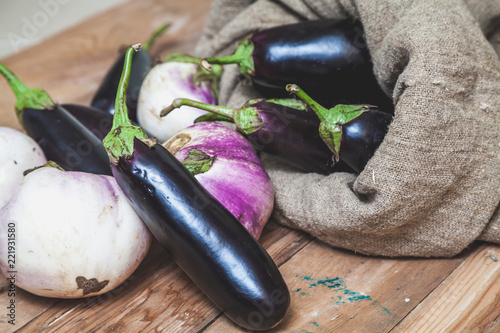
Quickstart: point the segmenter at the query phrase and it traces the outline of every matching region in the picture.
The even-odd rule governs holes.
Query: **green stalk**
[[[115,112],[114,112],[112,129],[104,139],[103,143],[108,153],[111,163],[116,165],[121,157],[128,159],[132,157],[134,145],[134,139],[136,138],[144,142],[149,145],[152,143],[145,132],[141,127],[132,125],[128,115],[127,105],[126,107],[127,89],[131,71],[133,54],[141,49],[141,44],[133,44],[126,51],[123,69],[118,88],[115,104]]]
[[[369,107],[365,105],[347,105],[339,104],[330,109],[326,109],[314,100],[298,86],[294,84],[288,84],[285,89],[290,93],[294,94],[310,107],[317,115],[321,122],[319,129],[319,133],[323,140],[333,153],[336,160],[338,161],[342,134],[342,125],[356,118],[363,113],[369,110]]]
[[[231,55],[219,57],[211,57],[203,59],[203,63],[206,63],[211,65],[216,64],[222,65],[229,64],[237,64],[242,75],[248,78],[252,77],[255,73],[255,68],[253,60],[252,55],[254,48],[253,43],[248,39],[247,39],[240,43],[234,53]]]
[[[183,98],[178,98],[173,101],[171,105],[163,109],[160,114],[160,117],[164,117],[174,110],[183,106],[188,106],[196,108],[210,112],[219,115],[230,118],[234,121],[235,115],[235,109],[223,106],[209,104],[189,99]]]
[[[329,110],[322,106],[314,100],[303,90],[294,84],[288,84],[286,87],[287,92],[291,93],[295,95],[300,99],[314,111],[320,120],[322,122],[327,121],[330,110]]]
[[[13,74],[4,64],[0,63],[0,73],[4,76],[12,90],[16,98],[15,108],[18,120],[22,126],[22,116],[23,110],[27,108],[38,109],[46,109],[55,104],[54,103],[48,94],[41,89],[30,89]]]
[[[143,44],[142,48],[145,50],[149,51],[150,49],[159,37],[160,36],[169,28],[170,24],[167,24],[163,25],[154,32],[146,42],[146,43]]]
[[[258,111],[255,107],[245,104],[242,108],[236,109],[231,108],[219,105],[214,105],[183,98],[178,98],[173,101],[171,105],[163,109],[160,114],[160,118],[167,115],[172,111],[183,106],[188,106],[193,107],[210,112],[219,116],[224,117],[226,121],[230,119],[234,122],[238,130],[239,131],[246,135],[253,133],[265,126],[266,124],[262,119]],[[213,118],[211,117],[204,117],[202,120]]]

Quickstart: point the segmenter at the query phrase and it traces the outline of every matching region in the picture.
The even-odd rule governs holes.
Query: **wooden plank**
[[[312,241],[280,268],[290,289],[292,297],[291,309],[285,320],[270,332],[388,332],[399,322],[467,258],[468,253],[449,259],[392,259],[364,256],[332,248],[317,241]],[[236,326],[225,317],[221,317],[203,332],[247,332]]]
[[[393,332],[500,332],[500,260],[500,247],[483,245],[467,258],[459,268],[455,271],[402,321]]]
[[[119,332],[157,331],[164,332],[182,331],[187,332],[199,331],[221,315],[220,311],[191,281],[178,267],[155,241],[152,248],[143,262],[127,281],[114,290],[106,294],[85,299],[69,300],[56,300],[39,297],[22,292],[15,298],[18,309],[15,328],[22,332],[44,331],[51,332],[92,332],[98,329]],[[261,242],[278,265],[286,261],[310,241],[311,237],[303,233],[271,224],[264,230]],[[7,304],[9,300],[6,293],[1,293],[0,304]],[[10,327],[3,319],[0,323],[0,330]],[[33,299],[42,305],[31,306]],[[21,313],[23,318],[17,318]]]

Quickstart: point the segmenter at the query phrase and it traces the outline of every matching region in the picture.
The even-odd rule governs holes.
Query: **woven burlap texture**
[[[327,176],[301,173],[263,154],[263,160],[275,186],[276,194],[273,217],[278,223],[307,232],[331,245],[370,255],[436,257],[449,257],[458,254],[477,239],[500,243],[500,221],[497,210],[500,200],[500,60],[495,50],[499,46],[497,30],[500,13],[500,3],[496,0],[444,0],[440,1],[346,0],[327,1],[315,0],[215,0],[206,27],[195,52],[202,57],[231,54],[238,42],[258,30],[286,23],[323,18],[355,18],[362,21],[377,80],[395,104],[395,117],[383,142],[361,174],[335,173]],[[241,78],[235,65],[228,65],[221,81],[220,103],[235,107],[241,106],[248,99],[260,97],[248,81]]]

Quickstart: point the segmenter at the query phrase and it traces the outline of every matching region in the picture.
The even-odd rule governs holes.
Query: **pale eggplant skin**
[[[196,174],[195,177],[203,187],[239,220],[255,238],[259,239],[260,235],[272,212],[274,204],[274,189],[270,178],[265,170],[252,145],[239,133],[221,124],[210,122],[203,122],[192,125],[183,130],[163,144],[179,161],[183,162],[192,148],[202,151],[210,156],[216,156],[215,160],[208,171]]]
[[[211,300],[219,308],[232,320],[239,325],[250,330],[266,330],[274,327],[282,321],[290,307],[290,292],[279,270],[273,260],[261,245],[235,217],[214,198],[203,187],[179,161],[160,144],[149,146],[135,138],[132,156],[120,157],[117,164],[112,164],[113,175],[133,206],[161,245],[169,252],[176,263]]]
[[[6,277],[13,270],[10,264],[14,264],[16,286],[39,296],[58,298],[84,298],[106,293],[121,285],[135,270],[147,254],[152,240],[152,235],[131,206],[113,177],[74,171],[63,171],[54,167],[41,167],[27,174],[17,188],[9,202],[0,210],[0,236],[3,242],[8,240],[10,234],[15,234],[16,253],[15,264],[8,261],[7,246],[0,246],[0,269]],[[81,285],[80,280],[89,282],[85,285]]]
[[[0,127],[0,209],[6,204],[23,179],[23,173],[27,170],[46,164],[47,160],[40,146],[30,137],[24,133],[16,129],[8,127]]]
[[[148,73],[143,81],[139,95],[137,109],[137,119],[139,124],[144,130],[157,138],[160,142],[164,142],[173,136],[181,130],[193,124],[194,120],[207,112],[195,108],[187,107],[182,110],[176,110],[172,112],[168,116],[161,118],[160,113],[162,109],[170,105],[175,98],[187,98],[206,103],[217,104],[217,98],[213,87],[210,82],[201,82],[195,85],[194,76],[200,65],[192,63],[172,62],[166,62],[154,66]]]

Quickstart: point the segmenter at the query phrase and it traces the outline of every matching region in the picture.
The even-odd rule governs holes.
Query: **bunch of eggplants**
[[[152,233],[180,267],[229,318],[242,327],[253,330],[264,330],[274,327],[284,318],[290,304],[289,291],[276,265],[256,239],[262,230],[254,231],[255,238],[227,208],[204,188],[182,162],[132,121],[136,119],[137,96],[143,80],[154,61],[147,49],[164,30],[165,26],[157,30],[146,45],[146,51],[137,52],[139,45],[130,46],[114,64],[92,100],[93,107],[71,104],[57,105],[44,90],[28,88],[0,62],[0,72],[7,80],[17,98],[16,107],[18,118],[25,130],[41,147],[48,160],[54,161],[67,170],[113,175],[131,204]],[[377,84],[368,51],[364,43],[362,26],[357,21],[341,20],[318,20],[267,29],[257,33],[240,44],[233,56],[203,59],[205,64],[220,64],[237,63],[242,74],[251,79],[257,89],[272,97],[280,95],[279,90],[294,94],[301,100],[268,98],[248,101],[239,110],[182,98],[177,99],[162,112],[162,117],[183,104],[211,112],[198,118],[196,122],[221,120],[235,123],[236,127],[257,149],[273,155],[303,171],[328,174],[334,171],[348,171],[361,172],[382,141],[393,116],[370,105],[375,103],[391,113],[393,105]],[[321,105],[337,105],[329,110]],[[301,87],[311,91],[311,98]],[[338,102],[357,104],[346,105]]]
[[[0,63],[0,72],[6,79],[17,99],[15,107],[19,121],[28,135],[34,139],[41,147],[47,159],[55,162],[67,171],[81,171],[98,174],[112,175],[107,155],[102,143],[92,131],[70,114],[72,110],[80,111],[82,115],[93,113],[98,118],[101,112],[86,106],[74,105],[59,105],[53,102],[49,95],[41,89],[32,89],[23,84],[10,70]]]
[[[281,274],[272,259],[259,243],[237,219],[201,186],[191,173],[166,149],[148,136],[140,127],[132,125],[129,119],[126,104],[126,93],[130,70],[131,60],[137,45],[132,45],[126,52],[123,74],[119,85],[112,129],[103,142],[110,158],[113,175],[132,205],[156,238],[171,255],[174,261],[227,316],[242,327],[254,330],[262,330],[274,327],[284,318],[290,303],[290,294]]]
[[[257,90],[267,97],[282,97],[286,84],[294,83],[311,92],[311,96],[324,105],[331,106],[341,103],[373,104],[391,112],[392,102],[379,86],[373,71],[373,64],[364,37],[364,31],[360,22],[352,19],[321,19],[274,27],[254,33],[251,37],[241,41],[233,55],[203,59],[208,69],[211,64],[237,64],[242,75],[250,79]]]

